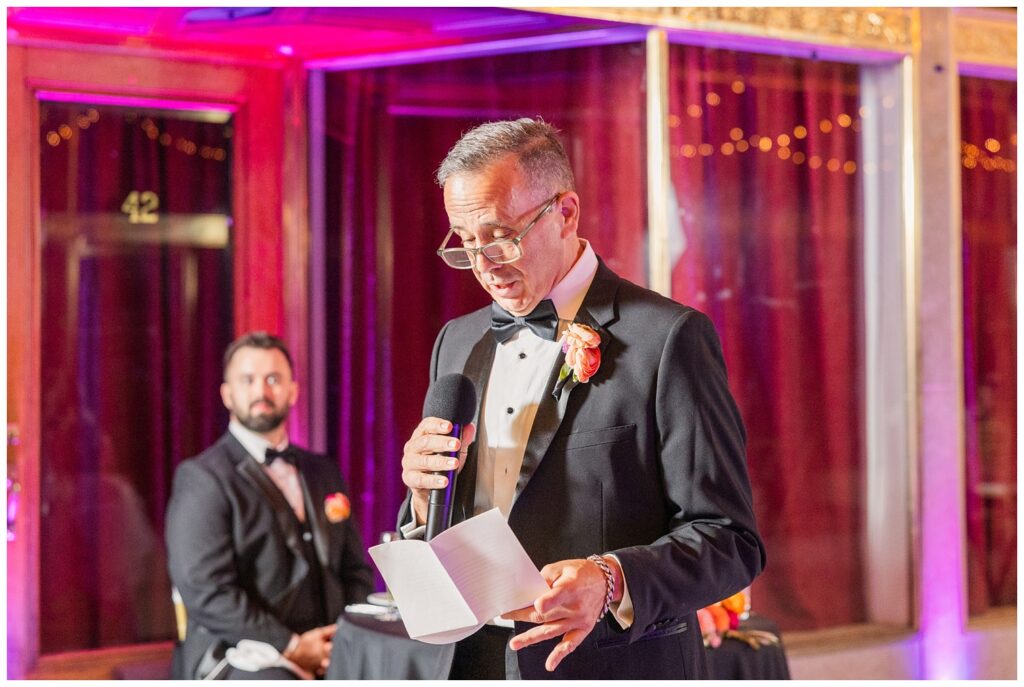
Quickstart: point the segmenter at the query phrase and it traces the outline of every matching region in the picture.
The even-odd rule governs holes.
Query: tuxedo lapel
[[[326,608],[330,620],[344,606],[345,592],[337,581],[337,575],[332,573],[330,556],[331,546],[331,528],[324,509],[327,494],[324,488],[325,480],[317,478],[316,469],[308,454],[301,453],[297,465],[304,499],[306,518],[311,532],[313,544],[317,559],[322,571],[321,579]]]
[[[514,507],[516,501],[531,479],[559,428],[564,417],[569,398],[568,390],[564,390],[557,399],[553,394],[545,392],[537,410],[524,455],[512,503]],[[560,353],[548,377],[545,389],[553,389],[558,379],[559,371],[564,362],[564,354]]]
[[[285,544],[295,555],[295,561],[289,581],[289,588],[296,586],[302,581],[308,572],[308,567],[302,548],[299,524],[291,507],[281,492],[262,468],[236,441],[237,448],[236,457],[237,462],[236,471],[260,493],[273,510],[278,525],[285,539]]]
[[[601,338],[600,349],[603,356],[611,339],[611,334],[604,328],[616,319],[616,299],[620,278],[607,268],[599,258],[598,270],[578,313],[574,322],[586,325],[595,330]],[[596,380],[600,381],[600,370]]]
[[[566,414],[573,388],[578,384],[569,382],[563,386],[560,393],[545,393],[539,406],[526,448],[513,500],[513,508],[520,495],[525,489],[542,461]],[[574,321],[589,326],[601,336],[600,348],[603,355],[611,338],[604,326],[615,320],[615,300],[619,279],[599,260],[598,269]],[[551,372],[545,389],[555,389],[565,357],[561,351]],[[598,377],[587,383],[599,381]]]
[[[480,424],[479,415],[495,355],[497,342],[488,328],[472,348],[462,373],[473,382],[477,396],[477,406],[473,421],[478,428]],[[477,450],[478,444],[475,440],[467,452],[466,463],[456,479],[456,494],[452,519],[453,524],[467,519],[473,515],[476,486]]]
[[[324,508],[324,504],[326,496],[322,489],[322,480],[307,480],[307,473],[310,469],[307,455],[301,453],[296,465],[303,494],[306,519],[310,529],[317,557],[321,565],[326,571],[329,567],[329,553],[330,549],[329,534],[329,529]]]

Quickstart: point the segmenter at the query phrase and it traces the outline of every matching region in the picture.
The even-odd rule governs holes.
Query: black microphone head
[[[461,373],[452,373],[441,377],[434,381],[429,390],[424,405],[423,417],[436,417],[448,420],[457,425],[466,425],[472,421],[476,412],[477,405],[475,388],[471,380]]]

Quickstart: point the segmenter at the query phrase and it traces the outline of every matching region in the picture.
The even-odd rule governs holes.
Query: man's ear
[[[575,234],[578,230],[579,216],[579,196],[574,192],[570,191],[565,193],[560,202],[560,211],[563,223],[561,233],[562,238],[566,238]]]
[[[220,386],[220,393],[223,404],[228,411],[233,413],[233,406],[230,392],[230,388],[227,382],[223,382]]]

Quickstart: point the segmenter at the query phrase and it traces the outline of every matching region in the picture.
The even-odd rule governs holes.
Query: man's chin
[[[272,431],[276,429],[283,424],[286,416],[279,416],[275,414],[259,414],[261,415],[249,416],[239,419],[239,423],[251,431],[258,433],[264,433]]]

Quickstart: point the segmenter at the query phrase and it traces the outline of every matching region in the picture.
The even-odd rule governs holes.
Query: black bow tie
[[[271,447],[266,448],[264,465],[268,466],[272,464],[274,460],[279,458],[290,464],[295,465],[297,457],[297,453],[293,447],[289,446],[283,450],[279,451]]]
[[[551,299],[545,299],[538,304],[534,310],[524,317],[513,316],[502,308],[494,301],[491,305],[491,330],[499,343],[505,343],[519,328],[526,326],[540,338],[555,341],[558,327],[558,315]]]

